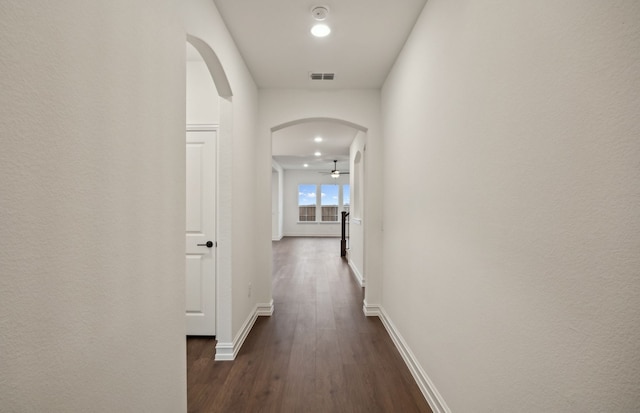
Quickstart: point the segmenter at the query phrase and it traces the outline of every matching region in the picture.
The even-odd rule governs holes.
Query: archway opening
[[[293,120],[271,127],[272,157],[274,168],[281,178],[282,184],[272,189],[272,206],[277,209],[272,210],[272,215],[281,214],[283,219],[278,222],[279,228],[273,228],[272,233],[279,233],[283,236],[314,237],[336,237],[336,255],[341,253],[342,211],[351,212],[347,219],[350,240],[346,258],[360,286],[364,286],[364,229],[362,225],[363,197],[364,159],[362,155],[367,135],[367,127],[342,119],[318,117]]]
[[[213,49],[204,41],[194,36],[187,35],[186,42],[186,92],[186,124],[187,135],[190,132],[207,133],[215,130],[215,176],[213,181],[215,233],[210,239],[220,246],[209,251],[215,257],[214,270],[215,281],[214,286],[215,327],[214,334],[218,342],[231,342],[232,309],[229,291],[231,284],[231,254],[228,240],[231,239],[231,226],[228,221],[217,217],[229,215],[231,210],[230,198],[231,188],[231,180],[227,172],[231,170],[232,132],[232,90],[224,69]],[[219,355],[216,350],[216,359]]]

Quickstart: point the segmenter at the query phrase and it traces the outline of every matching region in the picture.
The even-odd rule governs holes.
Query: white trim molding
[[[382,307],[378,306],[370,306],[369,310],[373,313],[378,313],[370,315],[377,315],[380,319],[406,364],[424,396],[434,413],[451,413],[451,411],[431,380],[426,373],[397,329]],[[367,305],[365,302],[365,314],[369,315],[366,309]]]
[[[340,234],[320,234],[298,233],[287,233],[283,235],[285,236],[283,237],[299,237],[320,238],[335,238],[340,239]],[[305,222],[300,222],[300,224],[306,225],[310,224],[315,225],[322,225],[317,223],[312,222],[304,223]]]
[[[375,305],[369,304],[365,299],[363,302],[363,311],[366,317],[375,316],[376,316],[380,317],[381,313],[381,309],[380,305]]]
[[[354,277],[358,283],[360,287],[365,287],[365,281],[364,277],[360,272],[353,262],[349,257],[347,261],[347,262],[352,271]]]
[[[220,129],[218,124],[187,124],[186,127],[186,131],[211,131]]]
[[[272,316],[274,311],[274,304],[272,299],[269,303],[260,303],[256,304],[256,308],[255,311],[257,315],[258,316]]]
[[[241,328],[236,335],[232,343],[228,343],[218,342],[216,346],[215,361],[232,361],[234,360],[256,321],[258,316],[272,316],[274,309],[273,300],[269,303],[258,303],[243,324]]]

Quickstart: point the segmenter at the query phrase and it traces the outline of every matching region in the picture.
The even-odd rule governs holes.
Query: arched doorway
[[[228,262],[224,248],[217,248],[218,241],[230,238],[230,228],[219,224],[217,216],[231,207],[219,201],[231,185],[224,179],[220,179],[218,171],[224,167],[228,158],[220,155],[230,150],[231,101],[232,91],[226,74],[217,56],[208,44],[195,36],[187,35],[186,80],[187,185],[186,272],[186,301],[187,335],[217,336],[230,329],[231,307],[224,287],[231,284],[230,273],[224,263]]]
[[[340,222],[333,224],[324,212],[334,206],[340,210],[355,211],[349,218],[352,240],[349,244],[347,259],[360,286],[364,286],[364,228],[362,222],[364,183],[364,158],[363,153],[367,135],[367,127],[341,119],[333,118],[315,117],[298,119],[271,127],[272,157],[282,183],[278,188],[272,187],[272,201],[272,205],[278,205],[278,212],[284,217],[279,223],[278,232],[286,236],[340,236]],[[316,191],[316,197],[305,200],[316,206],[304,206],[300,204],[305,201],[299,195],[307,190]],[[324,197],[334,185],[336,200],[335,205],[325,201]],[[332,178],[328,174],[335,168],[350,175]],[[307,212],[310,208],[315,216],[310,217],[305,211],[305,217],[301,219],[303,209]],[[337,242],[336,254],[341,253]]]

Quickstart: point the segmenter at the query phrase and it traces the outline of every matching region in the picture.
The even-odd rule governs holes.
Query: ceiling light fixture
[[[334,160],[334,170],[332,170],[330,174],[331,178],[336,179],[337,179],[340,177],[340,173],[338,169],[337,168],[337,160]]]
[[[311,32],[313,36],[318,37],[325,37],[331,33],[330,27],[326,24],[318,23],[311,28]],[[324,21],[327,17],[329,12],[328,7],[324,6],[314,6],[311,11],[314,20],[319,21]]]
[[[316,37],[324,37],[328,36],[331,32],[331,29],[325,24],[315,24],[311,29],[311,34]]]
[[[317,157],[321,156],[322,155],[321,152],[316,152],[313,154]]]
[[[303,163],[303,167],[307,168],[309,165],[305,163],[304,165]]]
[[[323,140],[323,138],[319,136],[317,137],[315,137],[314,140],[316,142],[322,142]]]

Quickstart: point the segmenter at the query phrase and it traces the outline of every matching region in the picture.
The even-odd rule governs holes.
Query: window
[[[339,185],[334,184],[332,185],[321,185],[321,213],[323,222],[338,222],[339,194]]]
[[[349,185],[329,184],[318,185],[312,184],[300,184],[298,187],[298,222],[314,222],[336,223],[340,222],[342,210],[349,212],[350,204],[350,189]]]
[[[299,222],[316,222],[316,195],[317,189],[316,185],[303,184],[298,186],[298,196],[299,218]]]

